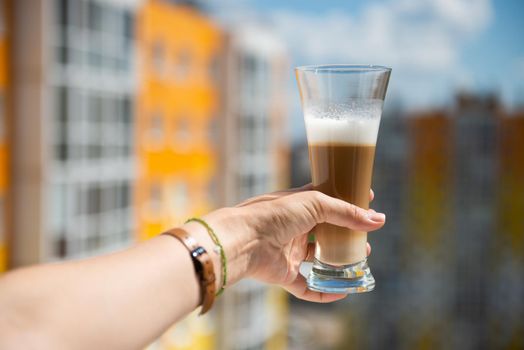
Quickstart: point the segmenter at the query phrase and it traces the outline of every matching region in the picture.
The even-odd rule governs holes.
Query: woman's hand
[[[279,284],[298,298],[316,302],[329,302],[341,299],[346,295],[327,294],[307,290],[305,278],[299,273],[300,262],[312,260],[314,255],[314,244],[307,243],[308,235],[317,224],[325,222],[357,230],[373,231],[382,227],[385,222],[385,215],[371,210],[365,210],[341,200],[333,198],[316,191],[312,191],[310,185],[301,188],[267,194],[250,199],[233,208],[220,209],[205,216],[205,220],[214,228],[225,248],[228,259],[228,285],[244,277],[252,277],[265,282]],[[374,199],[372,190],[369,199]]]
[[[196,308],[200,301],[200,285],[189,252],[179,241],[165,235],[159,236],[120,252],[88,259],[31,267],[10,272],[0,279],[0,349],[37,348],[62,349],[127,349],[144,348],[170,326]],[[307,235],[317,224],[325,222],[358,230],[373,231],[384,225],[385,216],[370,210],[366,211],[340,200],[329,197],[307,188],[278,192],[253,198],[236,207],[219,209],[203,217],[219,236],[227,257],[228,285],[245,277],[252,277],[267,282],[279,284],[299,298],[319,302],[328,302],[340,299],[345,296],[308,291],[305,280],[299,273],[299,264],[313,257],[312,246],[307,244]],[[182,226],[212,256],[217,284],[222,282],[220,258],[206,229],[198,223],[192,222]],[[82,323],[79,327],[78,315],[82,315]]]

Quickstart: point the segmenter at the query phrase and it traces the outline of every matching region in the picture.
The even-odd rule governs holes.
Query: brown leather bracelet
[[[163,234],[172,236],[179,240],[189,251],[200,283],[200,303],[201,307],[200,315],[205,314],[213,305],[215,297],[215,276],[213,264],[211,258],[205,249],[199,245],[197,241],[184,230],[179,228],[175,228],[165,232]]]

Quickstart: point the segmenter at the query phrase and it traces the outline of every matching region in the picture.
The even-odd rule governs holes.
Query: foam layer
[[[324,116],[319,118],[318,116],[312,113],[306,113],[305,118],[306,129],[307,133],[308,143],[345,143],[352,144],[375,145],[376,143],[380,121],[380,111],[373,117],[368,116],[364,117],[358,114],[347,114],[342,116],[338,115],[332,118]]]

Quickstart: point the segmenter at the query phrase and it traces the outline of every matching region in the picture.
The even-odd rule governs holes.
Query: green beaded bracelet
[[[196,222],[202,225],[207,229],[208,233],[215,244],[219,251],[221,260],[222,268],[222,284],[219,290],[216,294],[218,297],[224,290],[226,285],[227,279],[227,261],[224,249],[213,229],[203,220],[200,218],[194,217],[187,220],[186,223],[192,222]]]

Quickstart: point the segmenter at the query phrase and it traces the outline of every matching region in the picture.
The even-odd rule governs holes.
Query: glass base
[[[326,293],[349,294],[368,292],[373,290],[375,286],[375,280],[371,273],[370,269],[367,263],[367,259],[357,263],[348,265],[336,266],[325,264],[316,259],[313,263],[312,269],[307,279],[307,285],[309,290]]]

